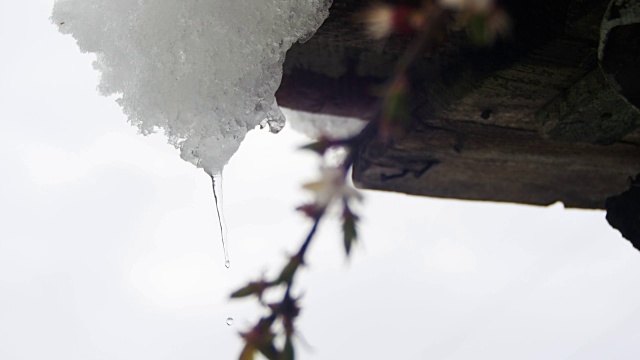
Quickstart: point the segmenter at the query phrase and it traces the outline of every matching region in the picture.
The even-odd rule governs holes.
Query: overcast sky
[[[228,301],[228,293],[248,280],[274,271],[299,244],[311,224],[292,210],[307,198],[299,184],[316,176],[317,159],[294,149],[309,140],[287,127],[279,136],[253,130],[224,172],[225,214],[229,230],[231,269],[225,269],[208,176],[183,160],[160,136],[138,136],[112,98],[100,97],[95,90],[99,75],[91,68],[91,56],[80,54],[72,38],[58,34],[49,21],[52,0],[0,2],[0,98],[1,120],[0,165],[0,359],[234,359],[242,347],[237,333],[254,322],[260,311],[252,301]],[[299,359],[640,359],[640,254],[607,224],[602,211],[565,210],[559,203],[548,208],[490,203],[453,201],[365,191],[359,244],[351,261],[345,261],[337,223],[325,221],[309,255],[309,265],[301,278],[304,310],[297,324],[313,350],[299,346]],[[236,319],[232,326],[226,326],[227,316]]]

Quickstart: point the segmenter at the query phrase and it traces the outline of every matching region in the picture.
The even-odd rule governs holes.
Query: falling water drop
[[[226,268],[230,268],[230,263],[228,251],[227,240],[227,229],[223,213],[223,200],[222,196],[223,192],[222,187],[222,173],[217,173],[214,175],[209,174],[212,180],[212,186],[217,215],[220,228],[221,238],[222,242]]]
[[[234,319],[232,317],[228,317],[226,320],[226,324],[229,326],[233,325]]]

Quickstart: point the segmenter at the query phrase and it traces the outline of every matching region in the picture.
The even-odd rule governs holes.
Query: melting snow
[[[276,103],[274,94],[280,83],[285,52],[295,41],[307,39],[321,24],[327,16],[331,0],[125,0],[58,0],[53,8],[52,20],[63,33],[73,35],[82,51],[96,54],[94,65],[102,74],[98,90],[105,95],[115,94],[130,122],[147,134],[162,128],[172,144],[181,150],[182,158],[202,168],[210,174],[219,173],[237,149],[247,132],[267,119],[274,132],[283,125],[284,117]]]

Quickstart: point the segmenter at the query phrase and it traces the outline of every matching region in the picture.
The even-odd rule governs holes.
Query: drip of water
[[[230,269],[230,263],[227,244],[227,229],[223,213],[222,183],[222,173],[217,173],[213,175],[209,174],[212,180],[212,186],[218,220],[220,228],[221,238],[223,247],[225,262],[225,267]]]
[[[228,317],[226,320],[226,324],[229,326],[231,326],[233,324],[234,320],[232,317]]]

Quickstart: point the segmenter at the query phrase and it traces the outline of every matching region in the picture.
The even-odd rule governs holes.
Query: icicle
[[[211,178],[212,182],[212,186],[215,203],[220,229],[221,237],[223,247],[225,262],[225,267],[230,269],[230,263],[227,244],[227,229],[223,213],[223,201],[222,194],[223,196],[222,183],[222,175],[220,172],[213,175],[208,174]]]

